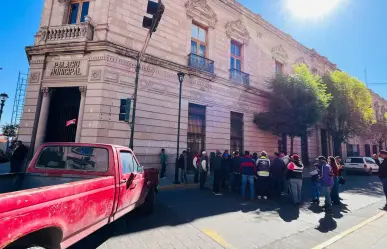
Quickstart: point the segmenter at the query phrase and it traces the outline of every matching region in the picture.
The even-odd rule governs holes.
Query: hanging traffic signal
[[[144,15],[143,22],[143,27],[148,29],[152,32],[155,32],[163,14],[164,13],[165,7],[162,3],[161,0],[158,1],[160,2],[149,1],[151,0],[148,1],[147,10],[147,14],[154,16],[152,18]]]
[[[131,99],[129,98],[125,99],[121,99],[120,102],[120,106],[119,121],[122,121],[129,122],[130,113],[131,103]]]

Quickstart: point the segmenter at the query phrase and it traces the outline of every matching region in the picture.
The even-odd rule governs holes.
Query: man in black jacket
[[[271,165],[270,170],[270,174],[272,182],[272,189],[274,197],[278,197],[277,198],[281,197],[281,192],[283,191],[284,187],[284,182],[283,184],[286,166],[284,162],[280,157],[280,154],[277,152],[275,152],[275,157],[272,162]]]
[[[26,157],[27,157],[28,149],[20,140],[16,142],[15,146],[16,146],[11,156],[10,161],[10,165],[11,173],[18,173],[24,171],[23,167],[25,162]]]
[[[241,181],[240,164],[241,164],[240,159],[240,155],[238,151],[235,151],[234,156],[232,160],[231,169],[230,180],[231,184],[230,189],[233,191],[239,191],[241,185]]]
[[[387,211],[387,151],[383,150],[381,151],[380,152],[380,156],[383,160],[383,162],[381,163],[378,156],[376,155],[373,156],[374,159],[379,167],[379,177],[382,183],[384,192],[386,197],[386,204],[383,209]]]

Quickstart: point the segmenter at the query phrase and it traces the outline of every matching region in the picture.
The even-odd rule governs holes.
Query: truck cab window
[[[97,172],[106,172],[109,166],[108,151],[102,148],[86,147],[75,147],[53,146],[48,147],[44,148],[39,157],[36,166],[38,168],[65,169],[70,170],[94,171]]]
[[[129,152],[127,152],[121,151],[120,154],[121,163],[122,167],[122,174],[127,174],[135,172],[135,168],[133,163],[134,161],[134,159],[131,153]]]

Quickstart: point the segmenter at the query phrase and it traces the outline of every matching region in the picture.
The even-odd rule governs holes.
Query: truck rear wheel
[[[140,209],[141,211],[144,215],[148,215],[152,213],[155,209],[155,191],[152,187],[152,189],[150,189],[148,194],[145,199],[145,202],[141,205]]]

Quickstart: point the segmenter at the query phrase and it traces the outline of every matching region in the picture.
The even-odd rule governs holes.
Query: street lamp
[[[177,141],[177,150],[176,154],[175,171],[175,181],[172,183],[177,184],[179,184],[178,177],[179,170],[178,166],[179,152],[180,134],[180,129],[181,111],[181,107],[182,89],[182,85],[185,75],[185,74],[181,72],[177,73],[177,74],[180,85],[179,90],[179,105],[178,118],[178,122]]]
[[[8,98],[8,95],[5,93],[1,93],[0,96],[0,102],[1,100],[0,109],[0,119],[1,121],[1,117],[3,112],[3,108],[5,104],[5,102]]]

